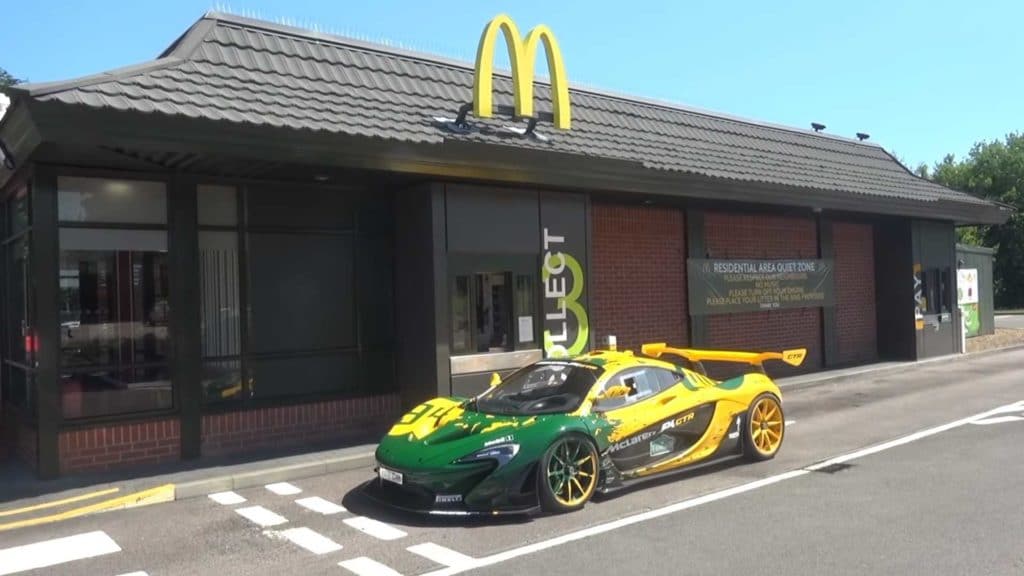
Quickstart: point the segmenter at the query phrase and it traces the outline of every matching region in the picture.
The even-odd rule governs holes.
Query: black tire
[[[785,417],[780,399],[772,393],[763,393],[755,398],[751,403],[743,420],[741,434],[744,458],[751,462],[765,461],[774,458],[781,448],[785,435]],[[763,415],[754,413],[765,405],[773,407],[778,413],[772,412],[770,420],[765,420]],[[774,441],[766,450],[766,439]],[[773,422],[778,422],[777,427]],[[756,430],[761,430],[759,435]]]
[[[559,437],[545,451],[538,463],[537,472],[537,488],[542,509],[547,512],[556,513],[572,512],[583,508],[596,491],[600,469],[599,454],[593,441],[585,435],[575,433]],[[575,467],[572,471],[576,472],[573,478],[565,481],[572,484],[556,493],[551,481],[553,470],[560,473],[564,467],[567,452]],[[563,480],[563,476],[555,476],[555,484]],[[588,477],[590,482],[586,483]]]

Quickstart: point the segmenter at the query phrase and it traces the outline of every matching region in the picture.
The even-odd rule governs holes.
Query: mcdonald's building
[[[201,18],[154,60],[84,78],[14,87],[0,129],[3,259],[0,358],[2,455],[23,461],[42,478],[295,447],[335,447],[374,440],[403,408],[433,395],[471,395],[485,388],[492,373],[504,374],[534,360],[606,346],[637,350],[642,342],[761,351],[807,347],[804,372],[889,360],[912,360],[959,351],[955,226],[1005,222],[1010,209],[918,178],[873,141],[748,120],[635,97],[574,87],[554,34],[544,26],[521,30],[504,15],[486,24],[473,64],[212,12]],[[494,71],[494,54],[510,52],[511,73]],[[546,62],[550,79],[537,79],[536,62]]]

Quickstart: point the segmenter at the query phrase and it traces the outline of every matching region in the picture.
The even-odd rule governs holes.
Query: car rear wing
[[[658,358],[665,354],[669,354],[681,357],[695,366],[700,372],[704,373],[702,361],[713,361],[748,364],[756,367],[763,372],[763,363],[768,360],[780,360],[792,366],[800,366],[804,360],[807,352],[805,348],[786,350],[779,352],[763,352],[759,353],[718,350],[707,350],[669,347],[666,343],[650,343],[641,345],[641,353],[650,357]]]

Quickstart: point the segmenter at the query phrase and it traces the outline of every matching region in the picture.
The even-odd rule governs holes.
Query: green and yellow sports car
[[[763,362],[776,358],[796,367],[804,361],[805,348],[777,353],[755,353],[671,348],[661,343],[643,345],[640,356],[628,351],[595,351],[571,358],[542,360],[518,370],[502,381],[495,377],[489,390],[474,398],[438,398],[419,405],[403,416],[381,441],[376,452],[377,477],[363,486],[368,496],[391,506],[413,511],[453,515],[543,511],[564,512],[581,508],[597,492],[606,492],[654,476],[740,456],[756,462],[776,456],[786,433],[780,390],[764,372]],[[737,362],[750,365],[749,373],[720,382],[707,377],[703,367],[704,361]]]

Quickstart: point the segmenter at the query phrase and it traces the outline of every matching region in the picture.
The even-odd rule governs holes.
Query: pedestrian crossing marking
[[[451,567],[471,565],[475,560],[471,557],[458,552],[431,542],[426,543],[411,546],[406,550],[439,564]]]
[[[0,576],[38,569],[114,553],[122,551],[118,544],[103,531],[94,531],[71,536],[48,540],[0,550]]]
[[[339,566],[359,576],[402,576],[402,574],[385,565],[378,562],[367,557],[359,557],[351,560],[340,562]]]
[[[235,512],[254,523],[262,527],[268,527],[286,523],[287,519],[261,506],[253,506],[251,507],[235,509]]]
[[[325,515],[331,515],[339,513],[346,512],[345,508],[327,500],[319,497],[309,497],[294,501],[299,505],[312,511]]]
[[[232,491],[225,491],[227,492],[222,492],[211,494],[208,497],[216,503],[224,505],[233,505],[246,502],[246,498]]]
[[[337,551],[342,549],[341,545],[313,530],[305,527],[300,527],[286,530],[276,533],[295,544],[317,555],[321,555]]]
[[[266,485],[265,488],[270,491],[278,495],[285,496],[298,494],[303,491],[295,485],[285,482],[280,482]]]
[[[344,519],[345,523],[354,528],[373,537],[383,540],[395,540],[406,536],[406,533],[385,523],[363,516]]]

